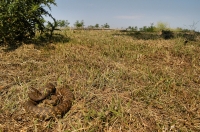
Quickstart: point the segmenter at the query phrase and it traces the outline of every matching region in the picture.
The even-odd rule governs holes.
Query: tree
[[[152,25],[147,28],[147,32],[153,32],[155,28],[154,25],[154,23],[149,24]]]
[[[68,27],[70,23],[69,24],[68,20],[57,20],[57,25],[59,28],[64,27]]]
[[[13,45],[13,46],[17,44],[17,42],[21,42],[25,40],[30,39],[34,37],[37,30],[42,34],[42,33],[46,32],[46,28],[44,24],[45,22],[43,15],[48,16],[53,19],[54,23],[55,24],[50,24],[52,27],[53,25],[52,30],[55,25],[56,27],[56,21],[54,17],[44,8],[47,7],[51,10],[50,4],[56,5],[55,0],[2,0],[0,3],[0,13],[1,11],[0,18],[0,41],[8,45]]]
[[[199,21],[195,22],[193,20],[193,24],[191,25],[189,25],[191,31],[195,31],[197,29],[197,25]]]
[[[138,31],[138,27],[136,25],[134,30],[137,31]]]
[[[157,22],[156,28],[158,28],[156,29],[160,31],[169,29],[169,24],[164,22],[158,21],[160,22]]]
[[[99,28],[99,24],[95,24],[94,28],[95,26],[95,28]]]
[[[129,31],[135,31],[135,27],[132,27],[130,26],[126,29]]]
[[[145,31],[147,31],[147,26],[143,26],[143,31],[147,32]]]
[[[102,28],[110,28],[110,27],[107,22],[106,24],[102,25]]]
[[[79,22],[78,20],[77,20],[74,25],[76,28],[83,28],[84,26],[84,21],[83,20]]]

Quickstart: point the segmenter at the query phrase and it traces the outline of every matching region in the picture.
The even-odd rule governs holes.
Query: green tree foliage
[[[137,26],[133,27],[130,26],[126,29],[129,31],[137,31],[138,29],[138,27]]]
[[[158,23],[157,21],[156,28],[158,31],[167,30],[169,29],[169,24],[168,23],[159,21]]]
[[[106,24],[102,25],[102,28],[110,28],[110,24],[109,26],[107,22]]]
[[[68,27],[70,23],[69,24],[68,20],[57,20],[56,23],[57,21],[57,26],[60,28],[64,27]]]
[[[44,26],[45,21],[43,17],[44,15],[49,17],[52,18],[55,23],[56,23],[56,21],[53,17],[44,7],[49,7],[47,8],[51,10],[50,6],[51,4],[56,5],[55,0],[1,0],[0,5],[0,41],[8,45],[15,45],[19,42],[21,42],[27,39],[31,39],[35,36],[36,30],[39,30],[41,34],[42,33],[46,31],[46,29],[45,24]]]
[[[99,28],[99,24],[95,24],[95,26],[94,27],[98,29]]]
[[[148,32],[153,32],[155,30],[154,23],[151,23],[149,27],[147,29]]]
[[[84,21],[83,20],[79,22],[78,20],[77,20],[74,25],[76,28],[83,28],[84,26]]]
[[[144,27],[140,28],[140,31],[148,32],[152,32],[155,31],[156,28],[152,22],[151,25],[147,27],[148,26],[142,26]]]

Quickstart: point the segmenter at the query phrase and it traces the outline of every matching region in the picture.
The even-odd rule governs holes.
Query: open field
[[[182,132],[191,131],[200,131],[200,41],[189,41],[186,45],[183,38],[176,38],[167,40],[161,39],[136,39],[130,34],[117,31],[67,31],[62,34],[64,34],[70,38],[69,42],[59,43],[54,43],[44,46],[31,44],[23,45],[17,49],[12,51],[4,51],[5,47],[0,47],[0,87],[12,84],[8,87],[0,90],[0,132],[20,131],[37,132],[41,132],[45,131],[50,132],[127,132],[148,132],[157,131],[161,132],[176,131]],[[61,119],[42,121],[34,118],[25,111],[23,105],[28,98],[27,94],[30,86],[34,85],[37,88],[43,87],[46,82],[57,82],[57,85],[68,85],[73,92],[75,97],[71,110]]]

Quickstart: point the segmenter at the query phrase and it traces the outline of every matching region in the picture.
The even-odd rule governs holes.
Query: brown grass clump
[[[171,131],[200,131],[200,47],[199,42],[190,42],[184,46],[184,41],[180,38],[176,38],[169,40],[158,39],[154,40],[137,40],[132,38],[132,36],[116,31],[79,31],[74,34],[71,30],[64,33],[72,39],[67,43],[57,43],[41,47],[32,44],[28,45],[24,45],[13,51],[5,52],[1,46],[0,52],[0,132],[13,131],[17,131],[40,132],[44,131],[53,132],[97,132],[119,132],[160,131],[164,132]],[[75,100],[71,109],[62,119],[43,121],[34,118],[25,111],[23,106],[24,102],[28,99],[27,95],[30,85],[36,88],[43,87],[46,82],[55,82],[59,85],[69,85],[75,96]],[[8,87],[2,87],[10,84],[12,84]]]

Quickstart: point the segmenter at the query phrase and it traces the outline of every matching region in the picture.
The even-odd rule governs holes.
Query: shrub
[[[172,31],[166,30],[162,30],[162,35],[161,33],[162,38],[167,39],[173,38],[174,37],[174,33]]]
[[[48,6],[50,10],[50,4],[52,4],[56,5],[56,3],[52,0],[39,0],[41,1],[35,0],[15,0],[9,1],[5,0],[0,2],[0,13],[1,11],[0,20],[0,39],[1,43],[5,43],[4,44],[13,46],[25,40],[33,38],[35,36],[36,30],[39,30],[41,34],[42,33],[46,31],[45,29],[46,29],[44,25],[45,21],[42,15],[46,15],[50,17],[55,21],[55,20],[49,12],[44,9],[44,6]]]

